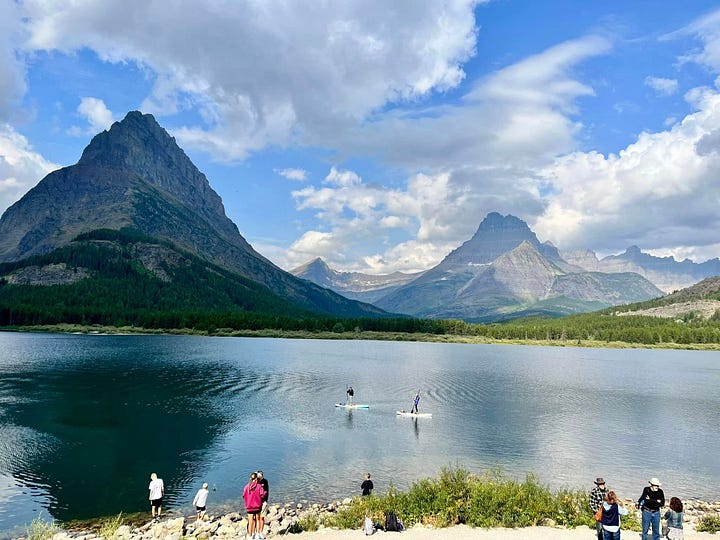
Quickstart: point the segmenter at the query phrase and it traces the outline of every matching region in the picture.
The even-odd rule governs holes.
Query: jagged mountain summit
[[[613,305],[642,301],[661,296],[663,292],[642,276],[632,273],[611,273],[588,272],[563,260],[555,246],[541,243],[525,222],[514,216],[491,213],[482,222],[473,238],[452,252],[440,263],[412,282],[379,299],[375,304],[390,311],[431,318],[459,318],[470,321],[489,321],[534,314],[558,315],[596,310]]]
[[[357,272],[341,272],[331,269],[321,258],[317,258],[292,270],[292,274],[332,290],[348,298],[371,303],[390,293],[399,287],[419,277],[422,273],[409,274],[398,272],[382,275],[374,275]]]
[[[132,111],[122,120],[93,138],[77,164],[52,172],[5,212],[0,220],[0,262],[16,261],[34,255],[41,255],[68,244],[79,234],[101,229],[129,229],[157,239],[170,241],[179,248],[230,271],[260,283],[279,296],[305,309],[337,316],[373,316],[383,314],[378,308],[350,300],[285,272],[253,249],[226,215],[220,197],[211,187],[207,179],[152,115]]]

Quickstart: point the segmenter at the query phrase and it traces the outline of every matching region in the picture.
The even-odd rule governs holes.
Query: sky
[[[287,270],[321,256],[333,269],[378,274],[427,270],[470,237],[490,211],[523,218],[542,241],[549,241],[562,250],[591,249],[601,256],[620,253],[633,244],[654,255],[701,261],[720,256],[720,8],[716,1],[587,0],[0,0],[0,213],[6,210],[51,171],[77,162],[91,138],[133,109],[153,114],[200,169],[223,200],[227,215],[256,250]]]

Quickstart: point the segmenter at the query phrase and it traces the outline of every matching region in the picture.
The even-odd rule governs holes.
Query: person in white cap
[[[638,506],[642,511],[641,540],[647,540],[650,527],[652,524],[652,540],[660,540],[660,510],[665,504],[664,491],[660,488],[661,484],[658,478],[654,477],[649,480],[650,485],[645,487],[638,501]]]

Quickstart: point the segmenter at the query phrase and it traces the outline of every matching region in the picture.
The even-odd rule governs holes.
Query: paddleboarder
[[[420,400],[420,393],[419,395],[420,390],[418,390],[414,399],[414,403],[412,408],[410,412],[415,414],[419,413],[418,409],[418,405]]]
[[[353,386],[348,386],[346,387],[347,399],[347,404],[352,406],[353,402],[354,391],[352,387]]]

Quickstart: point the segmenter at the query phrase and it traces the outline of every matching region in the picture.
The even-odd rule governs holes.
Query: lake
[[[720,500],[720,354],[716,352],[600,349],[362,341],[339,341],[179,336],[127,336],[0,333],[0,531],[16,530],[36,517],[64,520],[147,510],[149,474],[156,471],[166,484],[166,507],[190,513],[192,497],[204,480],[210,484],[209,509],[222,505],[243,509],[238,501],[250,472],[261,468],[270,482],[271,502],[323,502],[358,494],[365,472],[371,472],[377,491],[407,487],[413,480],[437,474],[442,467],[461,465],[474,473],[496,468],[519,480],[532,472],[549,487],[591,488],[595,476],[603,476],[621,497],[638,497],[651,475],[661,478],[666,495]],[[410,409],[416,390],[421,391],[420,412],[432,412],[433,418],[397,418],[396,409]],[[346,411],[333,405],[344,400],[347,384],[355,388],[355,401],[370,404],[369,410]]]

